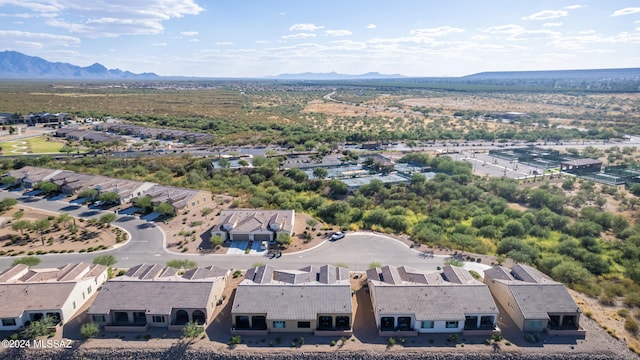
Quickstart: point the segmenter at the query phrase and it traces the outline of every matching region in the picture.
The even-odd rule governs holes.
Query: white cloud
[[[552,22],[548,23],[544,23],[543,26],[544,27],[559,27],[563,25],[563,23],[561,22]]]
[[[180,33],[183,36],[192,37],[190,36],[195,36],[199,35],[199,32],[195,31],[184,31]]]
[[[311,33],[297,33],[299,34],[294,34],[282,36],[281,38],[284,39],[303,39],[313,37],[317,36],[316,35]]]
[[[565,6],[564,9],[573,10],[582,8],[586,7],[583,5],[576,4],[574,5]]]
[[[57,1],[43,1],[23,0],[0,0],[0,5],[9,5],[17,7],[21,7],[35,12],[42,13],[56,13],[61,11],[64,7],[64,5]]]
[[[544,10],[539,12],[538,12],[522,18],[524,20],[545,20],[558,18],[568,16],[568,12],[563,10]]]
[[[234,42],[222,41],[224,42],[217,42],[216,45],[223,46],[227,46],[234,45]]]
[[[352,32],[348,30],[326,30],[325,33],[325,35],[333,37],[338,37],[352,35]]]
[[[198,42],[201,40],[194,38],[192,38],[187,41],[191,42]]]
[[[373,24],[368,24],[366,27],[366,29],[373,29],[377,28],[377,25]]]
[[[158,47],[163,47],[167,46],[167,43],[163,42],[159,42],[161,43],[152,43],[151,46]]]
[[[415,35],[419,37],[425,37],[429,38],[446,36],[453,33],[457,33],[464,32],[464,30],[460,28],[457,28],[449,26],[443,26],[436,28],[431,28],[415,29],[410,31],[410,34]]]
[[[616,16],[627,15],[636,13],[640,12],[640,7],[627,7],[629,8],[625,8],[614,11],[615,12],[610,15],[612,16]]]
[[[319,30],[324,28],[324,26],[319,26],[309,23],[298,23],[300,24],[295,24],[290,27],[289,30],[292,31],[314,31]]]
[[[495,34],[513,34],[523,32],[526,30],[521,26],[512,24],[507,25],[492,26],[490,27],[482,30],[482,32],[490,33]]]
[[[45,33],[38,33],[26,32],[14,30],[0,30],[0,39],[7,39],[13,41],[29,41],[33,42],[37,41],[49,44],[54,44],[58,45],[67,46],[75,45],[81,43],[81,40],[79,38],[70,36],[53,34]]]
[[[125,5],[121,1],[101,0],[93,0],[89,1],[81,0],[0,0],[0,5],[10,5],[26,9],[31,12],[29,16],[47,17],[52,18],[44,24],[54,27],[59,27],[76,34],[92,38],[107,37],[118,37],[124,35],[144,35],[161,33],[164,29],[162,23],[173,18],[178,18],[188,15],[196,15],[205,10],[193,0],[127,0]]]
[[[44,44],[40,42],[21,41],[18,41],[14,42],[18,45],[21,45],[27,47],[36,49],[40,49],[44,48]]]
[[[255,43],[258,44],[267,44],[271,42],[268,40],[256,40]]]

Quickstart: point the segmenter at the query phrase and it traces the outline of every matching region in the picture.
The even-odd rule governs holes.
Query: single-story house
[[[236,210],[223,210],[217,218],[217,222],[213,227],[211,231],[212,236],[219,235],[225,240],[234,241],[275,241],[278,234],[283,233],[293,237],[293,231],[295,219],[295,210],[266,210],[244,209]]]
[[[348,270],[330,265],[305,267],[299,270],[275,270],[272,266],[264,265],[247,271],[245,278],[238,286],[231,310],[232,318],[232,334],[261,335],[283,332],[308,333],[321,336],[351,335],[353,321],[351,289]]]
[[[376,323],[380,336],[414,336],[420,333],[460,333],[473,335],[490,334],[498,331],[497,324],[498,309],[486,285],[472,277],[469,272],[459,267],[445,266],[442,271],[426,273],[405,267],[385,266],[381,268],[372,268],[367,271],[367,280]]]
[[[75,316],[79,309],[83,307],[90,299],[98,288],[107,280],[107,267],[100,265],[91,265],[84,263],[77,263],[51,269],[33,269],[21,264],[10,268],[0,274],[0,327],[0,331],[9,331],[18,330],[27,326],[32,322],[39,320],[47,316],[54,318],[57,324],[62,325]]]
[[[150,196],[152,199],[152,204],[157,205],[161,203],[168,203],[173,206],[175,210],[188,209],[200,206],[211,201],[212,197],[211,192],[168,186],[158,185],[157,184],[145,190],[142,196]]]
[[[6,175],[11,176],[18,180],[25,188],[31,188],[38,185],[39,183],[48,181],[54,176],[63,171],[54,169],[42,168],[30,166],[25,166],[19,169],[9,171]]]
[[[581,335],[585,333],[579,326],[581,311],[563,284],[553,280],[541,272],[527,265],[517,264],[510,270],[500,266],[493,267],[484,271],[484,280],[496,300],[522,332],[540,332],[544,331],[553,334]]]
[[[182,329],[189,321],[205,326],[211,322],[215,307],[221,300],[230,270],[214,266],[191,269],[181,273],[177,269],[151,264],[142,264],[131,268],[122,276],[106,281],[96,299],[87,312],[91,319],[108,331],[146,331],[151,327],[162,327],[172,330]]]

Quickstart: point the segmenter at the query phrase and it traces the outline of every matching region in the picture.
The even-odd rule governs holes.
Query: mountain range
[[[154,73],[144,73],[138,74],[118,69],[109,69],[98,63],[89,66],[83,67],[67,63],[55,62],[50,62],[42,58],[27,55],[13,51],[1,51],[0,56],[0,79],[67,80],[191,80],[199,78],[179,76],[160,76]],[[522,71],[484,72],[461,77],[435,78],[416,78],[423,81],[427,79],[450,82],[467,81],[480,82],[489,81],[522,80],[526,81],[552,79],[562,79],[571,81],[594,80],[640,80],[640,68],[620,69],[561,70],[543,71]],[[381,74],[377,72],[372,72],[356,75],[341,74],[336,72],[324,73],[315,73],[307,72],[296,74],[284,74],[263,77],[260,79],[283,80],[334,81],[347,80],[369,80],[408,81],[408,77],[398,74]]]
[[[50,62],[39,57],[30,56],[14,51],[4,51],[0,53],[0,79],[96,79],[114,80],[117,79],[150,79],[159,78],[159,76],[153,73],[148,73],[136,74],[131,72],[118,69],[108,69],[104,66],[98,63],[89,66],[83,67],[67,63],[55,62]]]

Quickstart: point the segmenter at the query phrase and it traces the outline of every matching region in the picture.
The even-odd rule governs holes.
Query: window
[[[253,329],[265,330],[267,329],[266,318],[265,316],[252,316],[251,320]]]
[[[92,288],[90,285],[87,289],[87,294],[91,294],[92,290]]]
[[[457,328],[458,326],[458,321],[447,321],[446,324],[446,328]]]
[[[73,309],[76,309],[76,304],[74,300],[72,303]]]
[[[273,321],[273,328],[277,329],[281,329],[285,328],[285,321]]]
[[[152,322],[157,323],[164,323],[165,321],[165,317],[161,315],[153,315],[152,318]]]
[[[298,324],[298,328],[310,328],[311,326],[309,321],[299,321]]]
[[[236,329],[249,329],[250,327],[249,316],[236,316],[236,323],[235,325]]]
[[[93,315],[92,317],[94,322],[101,323],[105,323],[106,321],[105,319],[105,315]]]
[[[429,329],[434,328],[434,321],[422,321],[421,324],[421,328],[425,329]]]
[[[320,316],[319,319],[319,328],[322,329],[329,329],[333,328],[333,318],[330,316]]]
[[[398,323],[397,325],[400,330],[409,330],[411,327],[411,318],[409,317],[398,317]]]
[[[2,319],[2,325],[5,326],[15,326],[16,324],[16,322],[14,318],[9,318],[5,319]]]
[[[83,300],[85,300],[85,294],[83,291],[82,296]]]
[[[336,319],[336,328],[341,329],[348,329],[350,328],[350,324],[349,317],[347,316],[337,316]]]
[[[382,317],[381,320],[381,330],[395,330],[395,321],[394,317]]]

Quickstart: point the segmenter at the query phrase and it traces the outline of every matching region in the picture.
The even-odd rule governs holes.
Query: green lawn
[[[2,155],[17,155],[25,153],[39,154],[46,153],[58,153],[59,149],[63,147],[63,143],[53,142],[47,142],[45,137],[33,137],[35,138],[30,138],[13,141],[3,142],[0,143],[0,147],[2,147]]]

